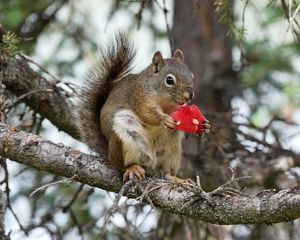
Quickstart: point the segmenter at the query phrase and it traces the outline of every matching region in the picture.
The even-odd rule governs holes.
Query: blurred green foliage
[[[16,30],[20,28],[28,17],[32,16],[32,14],[36,14],[44,12],[46,8],[54,2],[56,1],[52,0],[11,0],[5,1],[7,0],[4,0],[0,1],[0,21],[4,27],[4,28],[12,30]]]

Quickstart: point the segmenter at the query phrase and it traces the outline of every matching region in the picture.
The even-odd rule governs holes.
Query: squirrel
[[[164,58],[158,50],[153,56],[151,64],[138,74],[131,74],[133,60],[136,54],[136,50],[125,33],[118,32],[106,48],[100,49],[100,54],[98,62],[90,72],[84,82],[79,95],[78,112],[79,119],[78,124],[82,140],[87,143],[89,147],[98,152],[108,145],[108,158],[113,167],[123,172],[123,182],[133,179],[144,180],[146,175],[146,171],[152,174],[161,173],[167,179],[180,183],[190,183],[190,179],[185,180],[176,176],[181,161],[183,133],[174,129],[176,122],[170,114],[194,98],[194,76],[184,62],[184,53],[180,50],[176,50],[172,58]],[[209,127],[208,121],[203,126],[203,132],[207,132]],[[107,142],[107,144],[103,143],[103,135]]]

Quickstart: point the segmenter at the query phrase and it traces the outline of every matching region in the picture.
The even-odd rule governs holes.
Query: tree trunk
[[[223,90],[226,85],[227,74],[231,72],[231,50],[230,41],[226,34],[229,29],[218,21],[218,17],[214,9],[214,2],[209,0],[201,1],[201,5],[199,8],[192,0],[188,4],[186,0],[177,0],[174,7],[175,9],[173,30],[174,46],[183,50],[186,56],[186,63],[194,73],[196,85],[195,103],[202,107],[203,110],[222,112],[230,110],[230,99]]]
[[[172,34],[173,38],[174,48],[183,50],[186,64],[191,70],[195,77],[195,96],[194,103],[200,107],[204,114],[211,121],[212,131],[206,137],[201,140],[193,135],[188,135],[184,142],[184,158],[182,162],[182,175],[186,177],[193,177],[195,180],[195,175],[199,175],[201,180],[202,187],[206,190],[211,190],[219,186],[226,180],[224,171],[228,166],[228,160],[226,154],[233,145],[228,143],[236,142],[235,137],[229,128],[231,121],[231,117],[225,119],[226,113],[223,118],[215,118],[214,113],[225,113],[230,111],[231,93],[230,87],[234,81],[235,77],[231,68],[231,49],[230,40],[227,36],[227,27],[221,24],[215,10],[213,1],[207,0],[201,1],[201,6],[197,6],[194,1],[176,0],[174,3],[174,16]],[[161,235],[155,235],[161,239],[165,239],[160,236],[169,236],[170,239],[203,239],[208,234],[220,239],[224,238],[225,230],[221,227],[195,221],[189,221],[185,218],[162,214],[159,220],[159,227]]]
[[[218,17],[215,11],[213,1],[201,1],[201,5],[199,8],[192,0],[188,5],[187,1],[182,0],[174,1],[175,5],[174,22],[173,28],[174,46],[183,50],[185,54],[186,63],[195,75],[196,86],[194,103],[200,107],[211,122],[212,130],[204,139],[189,135],[184,142],[184,156],[187,158],[183,160],[184,169],[188,165],[186,159],[193,160],[194,164],[186,169],[185,172],[193,173],[197,169],[201,169],[200,176],[202,181],[203,187],[209,190],[217,187],[224,181],[223,172],[227,168],[228,160],[226,154],[232,145],[231,143],[236,143],[234,134],[228,127],[231,123],[231,117],[227,118],[225,113],[230,111],[231,92],[230,87],[235,82],[235,77],[231,68],[231,48],[230,41],[226,34],[229,29],[218,21]],[[216,117],[217,114],[222,117]]]

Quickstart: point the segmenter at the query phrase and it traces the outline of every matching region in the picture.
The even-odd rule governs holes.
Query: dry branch
[[[192,218],[218,224],[251,224],[268,223],[268,224],[292,220],[300,217],[300,188],[296,187],[291,189],[283,190],[276,193],[273,191],[265,191],[253,197],[243,196],[216,195],[211,193],[202,194],[197,188],[177,186],[173,184],[163,184],[163,186],[147,193],[147,201],[166,212],[181,214]],[[109,191],[118,192],[122,186],[121,173],[115,170],[105,163],[105,155],[99,158],[79,152],[63,145],[51,142],[39,136],[19,131],[0,122],[0,155],[37,169],[74,179],[79,182],[91,185]],[[143,194],[148,185],[155,186],[167,182],[152,178],[145,181],[132,183],[130,190],[125,191],[125,195],[132,198],[137,198]]]
[[[70,109],[70,101],[61,89],[57,88],[55,84],[52,84],[39,74],[37,73],[29,66],[28,61],[23,58],[12,58],[5,61],[0,58],[0,81],[5,85],[8,90],[18,97],[25,96],[22,100],[34,110],[52,122],[58,129],[66,132],[76,138],[78,136]]]

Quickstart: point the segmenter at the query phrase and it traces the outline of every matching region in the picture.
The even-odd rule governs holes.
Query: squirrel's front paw
[[[164,125],[168,127],[169,128],[173,129],[176,125],[176,121],[170,116],[166,114],[164,116]]]
[[[208,120],[204,120],[202,124],[201,123],[202,129],[201,130],[203,136],[205,133],[209,133],[210,131],[211,125],[210,125]]]

